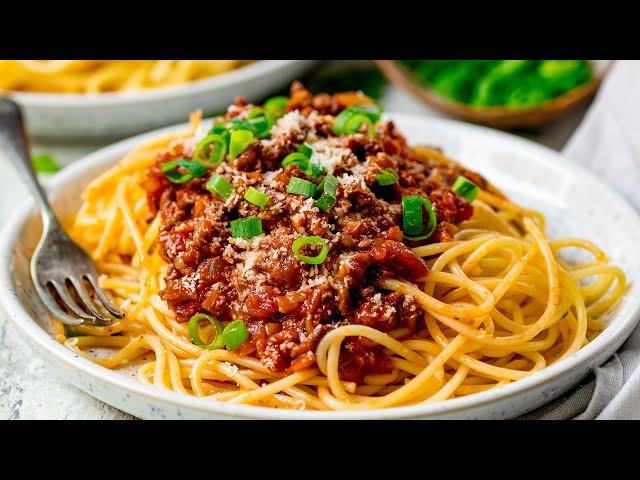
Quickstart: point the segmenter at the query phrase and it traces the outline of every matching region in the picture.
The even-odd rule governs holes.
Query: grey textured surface
[[[62,379],[31,350],[12,327],[3,310],[0,321],[0,418],[5,419],[129,419],[133,417],[93,398]]]
[[[0,310],[0,419],[133,419],[129,415],[93,398],[60,378],[28,347],[9,323],[4,311]],[[534,140],[556,149],[561,149],[584,115],[586,107],[571,113],[566,117],[547,126]],[[10,216],[16,203],[27,195],[16,173],[8,165],[0,177],[0,226]],[[432,116],[444,116],[431,109],[418,104],[408,95],[393,87],[387,87],[381,102],[385,110],[412,113],[420,113]],[[45,145],[34,145],[34,151],[52,153],[62,164],[67,164],[105,145],[101,144],[73,145],[49,144]],[[7,161],[0,157],[0,165]]]

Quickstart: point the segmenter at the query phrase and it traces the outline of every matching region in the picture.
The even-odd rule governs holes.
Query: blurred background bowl
[[[454,117],[480,124],[502,129],[538,127],[568,112],[594,96],[602,80],[613,63],[613,60],[589,60],[594,74],[593,79],[563,94],[536,106],[520,108],[501,106],[477,107],[462,103],[441,95],[415,79],[409,70],[394,60],[376,60],[377,64],[390,82],[410,94],[423,103],[447,113]]]
[[[23,107],[30,135],[38,139],[47,140],[65,138],[93,140],[97,138],[117,138],[184,121],[191,111],[201,108],[206,116],[226,111],[226,107],[233,103],[235,97],[241,95],[251,102],[255,102],[280,89],[285,88],[294,80],[305,73],[315,64],[316,60],[265,60],[255,62],[220,75],[174,86],[152,89],[136,92],[90,94],[54,94],[18,92],[7,94]]]

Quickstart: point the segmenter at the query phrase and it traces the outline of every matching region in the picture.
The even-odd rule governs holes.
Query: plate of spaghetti
[[[250,100],[258,101],[301,75],[316,62],[307,60],[264,60],[260,61],[240,60],[0,60],[0,94],[9,95],[23,107],[29,124],[30,134],[39,138],[114,138],[150,130],[182,121],[190,111],[200,108],[208,114],[216,114],[223,111],[236,96],[243,95]]]
[[[549,149],[508,134],[458,122],[382,112],[377,104],[360,93],[313,94],[294,82],[290,97],[275,97],[258,106],[239,98],[223,115],[205,123],[196,112],[188,124],[138,136],[102,150],[60,173],[50,184],[51,197],[71,236],[93,255],[101,272],[100,283],[127,314],[110,325],[66,326],[46,314],[33,293],[28,264],[42,227],[29,205],[3,231],[1,244],[0,300],[28,343],[71,382],[99,399],[142,418],[511,418],[540,406],[566,391],[613,354],[635,327],[640,309],[640,290],[633,277],[640,268],[635,239],[640,238],[640,218],[624,199],[597,179]]]

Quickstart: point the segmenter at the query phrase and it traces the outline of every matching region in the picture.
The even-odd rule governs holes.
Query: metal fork
[[[68,325],[78,325],[88,321],[95,324],[106,325],[113,320],[102,314],[95,305],[101,304],[112,316],[123,319],[124,313],[112,304],[97,284],[98,272],[95,264],[90,256],[68,236],[62,228],[37,180],[31,163],[21,110],[14,101],[0,97],[0,145],[13,164],[31,191],[41,211],[43,222],[43,231],[41,239],[31,259],[31,276],[40,299],[51,313],[62,322]],[[49,287],[55,291],[66,308],[78,317],[71,315],[62,309],[50,293]],[[83,305],[83,309],[74,298],[74,290]],[[93,300],[89,290],[93,290]]]

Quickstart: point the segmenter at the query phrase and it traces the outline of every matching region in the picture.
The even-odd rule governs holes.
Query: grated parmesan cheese
[[[284,170],[280,167],[279,169],[262,173],[263,184],[267,187],[271,187],[275,181],[276,177]]]
[[[342,186],[356,186],[361,187],[364,189],[369,190],[368,186],[365,183],[363,179],[354,175],[349,174],[345,173],[340,176],[336,178]]]
[[[281,137],[289,136],[294,133],[303,132],[303,127],[308,123],[305,118],[298,109],[288,113],[281,117],[271,129],[272,140]]]
[[[333,173],[337,165],[342,163],[346,163],[348,158],[353,154],[350,149],[339,146],[332,146],[332,143],[324,139],[313,142],[313,153],[310,159],[311,162],[319,164],[325,168],[328,173]]]

